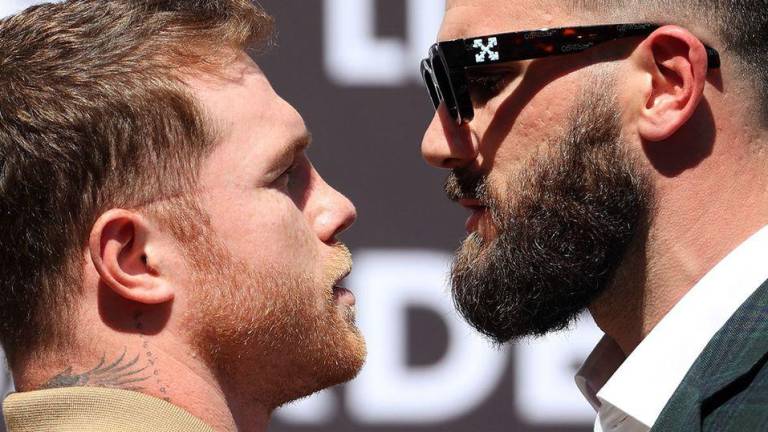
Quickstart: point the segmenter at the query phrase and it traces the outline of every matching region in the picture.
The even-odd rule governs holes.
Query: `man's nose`
[[[356,209],[352,202],[345,196],[326,183],[321,178],[319,187],[323,189],[322,197],[319,202],[314,212],[312,223],[313,228],[320,240],[326,243],[332,243],[336,241],[336,237],[350,227],[355,221],[357,217]]]
[[[431,165],[439,168],[452,169],[463,167],[472,163],[478,157],[478,149],[466,124],[459,125],[451,116],[445,106],[441,105],[436,112],[424,136],[421,147],[423,158]]]

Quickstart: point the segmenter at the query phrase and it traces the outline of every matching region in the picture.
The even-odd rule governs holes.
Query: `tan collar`
[[[3,411],[8,432],[46,432],[69,431],[94,432],[155,432],[159,431],[178,432],[214,432],[212,428],[182,409],[166,401],[133,391],[103,388],[85,387],[72,387],[10,394],[3,402]]]

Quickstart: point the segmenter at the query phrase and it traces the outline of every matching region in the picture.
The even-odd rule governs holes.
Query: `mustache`
[[[329,260],[328,273],[329,278],[333,280],[333,284],[337,282],[348,275],[351,271],[353,266],[352,255],[347,246],[339,242],[331,246],[333,249]]]
[[[462,168],[460,169],[454,169],[448,176],[444,184],[444,190],[447,196],[450,200],[455,202],[464,199],[476,199],[487,205],[488,199],[487,175],[475,172]]]

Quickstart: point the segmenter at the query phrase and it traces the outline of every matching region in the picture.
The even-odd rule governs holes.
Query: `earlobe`
[[[685,29],[675,26],[665,26],[658,29],[639,45],[634,55],[638,68],[650,78],[644,81],[643,99],[638,118],[638,132],[644,140],[654,142],[666,140],[684,126],[693,115],[702,99],[708,71],[708,63],[706,49],[700,40]]]
[[[113,209],[102,214],[92,228],[89,240],[89,250],[92,262],[103,284],[125,299],[144,304],[159,304],[173,300],[174,292],[172,285],[166,281],[153,265],[153,256],[150,241],[152,225],[147,219],[136,213],[127,210]]]

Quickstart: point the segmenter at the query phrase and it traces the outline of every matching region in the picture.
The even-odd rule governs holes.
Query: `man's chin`
[[[365,339],[356,324],[355,305],[336,303],[336,316],[332,325],[336,328],[325,328],[323,332],[319,332],[316,336],[327,341],[324,348],[317,351],[324,351],[322,355],[322,371],[318,371],[318,375],[325,375],[326,381],[322,384],[326,387],[343,383],[352,379],[359,373],[365,362],[367,351]]]
[[[339,381],[335,384],[340,384],[353,379],[358,375],[365,363],[367,355],[367,349],[366,344],[361,334],[357,328],[351,325],[350,336],[351,339],[347,358],[343,360],[342,371],[339,375]]]
[[[341,320],[345,323],[348,328],[353,331],[358,332],[357,323],[356,306],[352,305],[337,305],[337,311],[339,315]]]
[[[467,238],[456,255],[451,275],[453,299],[460,313],[471,326],[499,345],[531,337],[536,337],[565,328],[579,316],[586,306],[576,302],[567,302],[553,294],[559,290],[537,283],[536,271],[520,269],[521,260],[500,252],[504,248],[502,239],[487,240],[475,233]],[[531,263],[522,267],[538,267]]]
[[[469,233],[462,242],[454,257],[454,268],[460,266],[463,268],[468,268],[471,266],[487,267],[489,256],[493,253],[492,249],[495,242],[495,238],[488,234],[475,231]]]
[[[346,366],[342,368],[346,371],[346,378],[344,381],[350,380],[356,376],[364,365],[367,355],[367,346],[364,337],[355,323],[354,311],[348,311],[347,314],[352,314],[344,317],[345,321],[343,330],[345,338],[344,346],[341,348],[344,352],[339,354],[339,360]]]
[[[309,396],[324,389],[347,382],[355,378],[361,371],[367,356],[367,351],[365,341],[357,328],[351,324],[344,330],[346,338],[343,346],[336,352],[330,353],[313,377],[315,381],[307,380],[308,386],[291,395],[281,402],[280,405]]]

